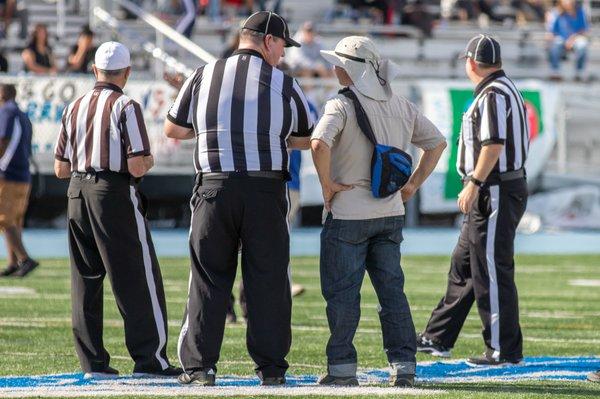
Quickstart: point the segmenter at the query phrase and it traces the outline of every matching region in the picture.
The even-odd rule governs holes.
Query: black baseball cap
[[[282,17],[275,13],[270,11],[258,11],[247,18],[242,27],[242,29],[248,29],[265,34],[270,34],[285,40],[285,47],[301,47],[301,45],[290,37],[289,29],[287,23]]]
[[[488,35],[481,34],[472,38],[468,43],[464,52],[458,57],[462,59],[470,58],[477,62],[490,65],[501,63],[501,52],[499,43],[494,39]]]

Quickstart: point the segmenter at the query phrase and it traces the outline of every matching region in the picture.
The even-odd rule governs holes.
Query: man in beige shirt
[[[384,348],[392,370],[390,381],[394,386],[413,386],[415,373],[416,337],[408,302],[403,290],[404,278],[400,263],[400,245],[404,220],[404,202],[411,198],[435,167],[446,145],[445,138],[431,122],[409,101],[393,93],[389,84],[396,74],[397,67],[387,60],[382,60],[372,41],[365,37],[352,36],[342,39],[333,51],[321,51],[323,57],[334,66],[340,84],[349,88],[355,94],[366,113],[378,143],[406,151],[410,142],[424,151],[416,168],[402,190],[383,198],[375,198],[371,192],[371,161],[373,146],[360,129],[353,102],[341,93],[326,103],[324,114],[313,133],[311,143],[314,160],[322,187],[325,206],[324,228],[321,237],[321,256],[320,261],[322,292],[327,304],[327,314],[331,335],[327,345],[328,373],[318,381],[323,385],[356,385],[357,354],[352,342],[360,317],[360,290],[365,272],[368,271],[379,299]]]

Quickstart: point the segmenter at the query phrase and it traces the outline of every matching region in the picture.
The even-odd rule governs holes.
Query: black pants
[[[72,322],[76,349],[83,371],[101,371],[108,366],[110,357],[103,345],[103,278],[108,274],[119,310],[124,320],[126,346],[135,364],[134,371],[149,371],[165,369],[168,365],[166,354],[167,330],[166,306],[161,274],[145,218],[140,194],[127,175],[101,171],[98,175],[72,176],[68,191],[68,228],[72,275]]]
[[[522,337],[519,321],[518,296],[514,278],[514,239],[517,226],[525,210],[527,201],[527,186],[525,178],[490,186],[481,190],[471,212],[465,217],[458,243],[453,252],[446,293],[433,312],[424,333],[426,337],[448,348],[453,347],[474,301],[475,301],[483,324],[483,337],[489,352],[495,356],[507,359],[520,359],[522,355]]]
[[[289,260],[289,236],[286,217],[288,206],[284,180],[254,177],[236,177],[227,179],[215,180],[204,179],[201,185],[195,187],[191,202],[192,216],[190,239],[191,263],[191,272],[188,302],[178,345],[179,358],[184,369],[187,373],[200,369],[216,369],[223,337],[226,313],[236,273],[239,243],[242,242],[242,272],[248,312],[247,345],[250,355],[256,364],[256,371],[261,378],[283,376],[288,367],[285,358],[289,351],[291,340],[291,298],[287,272]]]

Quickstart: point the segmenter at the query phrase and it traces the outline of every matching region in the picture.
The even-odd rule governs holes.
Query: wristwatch
[[[469,176],[468,177],[468,181],[472,182],[472,183],[481,188],[483,188],[485,184],[485,183],[477,179],[471,175]]]

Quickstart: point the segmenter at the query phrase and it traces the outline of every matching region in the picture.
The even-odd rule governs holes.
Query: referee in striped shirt
[[[529,137],[526,112],[522,96],[502,69],[500,44],[488,35],[479,35],[470,40],[464,54],[467,76],[476,85],[474,100],[463,116],[457,163],[458,170],[463,179],[464,187],[458,198],[459,208],[465,215],[459,240],[452,257],[446,293],[433,312],[424,332],[417,337],[418,351],[448,357],[474,301],[476,301],[482,324],[486,350],[483,357],[470,358],[468,362],[473,365],[495,366],[507,363],[519,363],[522,359],[522,337],[519,321],[518,299],[514,278],[514,241],[516,229],[525,210],[527,201],[527,187],[524,167],[529,146]]]
[[[119,42],[106,42],[97,49],[93,68],[97,81],[93,89],[66,107],[55,151],[55,172],[58,178],[71,178],[68,190],[68,228],[72,275],[72,321],[76,350],[86,378],[108,378],[116,376],[119,372],[109,366],[110,357],[103,344],[103,279],[108,274],[119,310],[124,319],[126,346],[135,363],[133,376],[177,376],[182,370],[170,365],[166,356],[167,336],[167,315],[162,278],[145,217],[145,204],[134,178],[141,178],[154,164],[140,105],[122,93],[130,73],[130,52]]]
[[[191,201],[192,215],[190,237],[191,259],[192,263],[188,302],[178,345],[179,359],[185,371],[178,380],[184,384],[214,385],[216,368],[222,342],[227,308],[237,268],[238,248],[242,244],[242,271],[248,311],[247,346],[263,385],[283,385],[288,364],[285,359],[291,344],[291,301],[287,270],[289,261],[289,237],[287,219],[289,204],[285,184],[288,179],[288,148],[307,149],[314,123],[305,97],[297,82],[275,67],[284,53],[284,47],[300,45],[290,38],[287,23],[278,15],[271,12],[257,12],[246,20],[241,31],[239,49],[229,58],[217,60],[198,69],[185,82],[167,116],[164,133],[171,138],[196,140],[194,161],[197,177]]]

